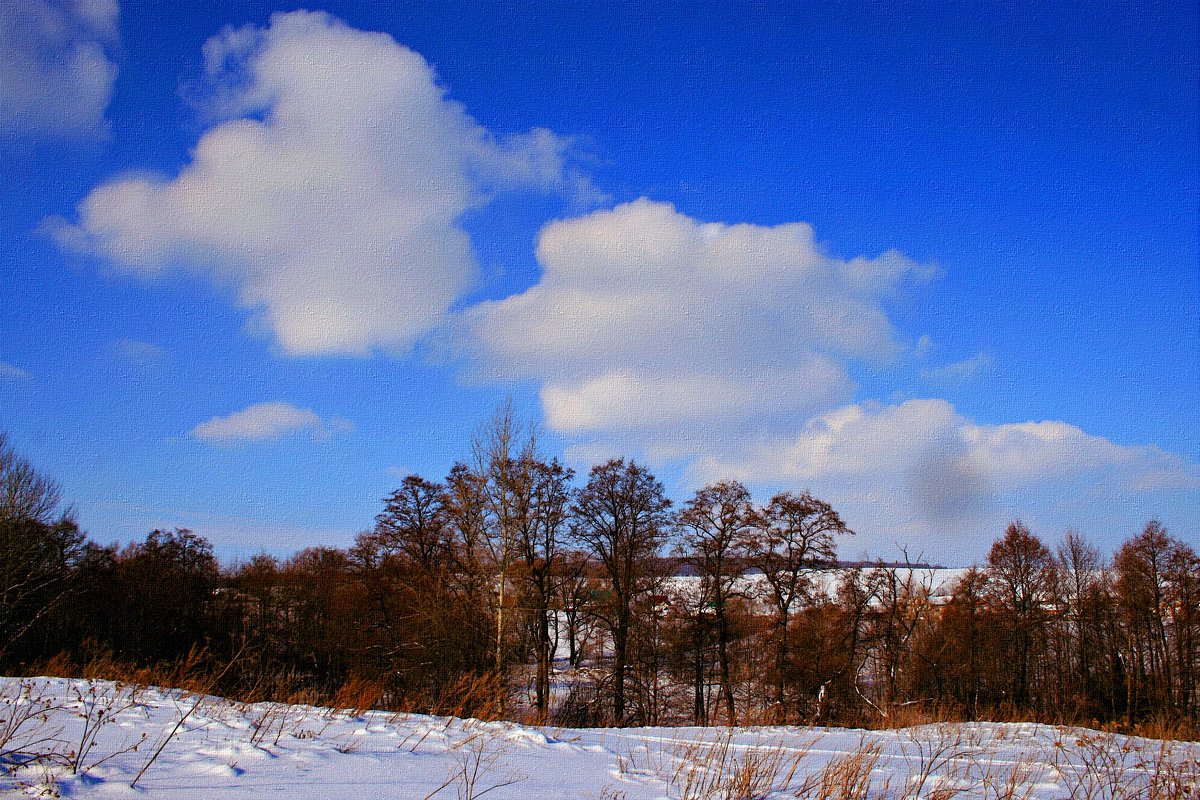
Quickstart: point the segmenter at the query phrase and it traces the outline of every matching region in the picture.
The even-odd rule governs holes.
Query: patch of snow
[[[376,711],[358,712],[265,703],[247,704],[171,690],[58,678],[0,679],[0,789],[35,795],[47,790],[78,798],[195,798],[235,800],[276,796],[355,800],[382,798],[596,799],[655,800],[728,796],[725,789],[736,780],[757,780],[758,798],[813,796],[822,778],[853,766],[855,757],[869,761],[869,779],[878,797],[993,796],[1013,775],[1035,800],[1068,796],[1070,787],[1096,778],[1095,764],[1105,759],[1130,789],[1148,780],[1157,761],[1195,780],[1200,749],[1196,743],[1166,743],[1035,724],[941,724],[886,731],[794,727],[585,729],[538,728],[508,723]],[[66,758],[90,742],[92,747],[73,771]],[[41,710],[33,719],[16,726],[24,712]]]

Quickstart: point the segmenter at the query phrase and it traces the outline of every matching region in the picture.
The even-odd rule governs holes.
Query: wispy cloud
[[[940,366],[922,368],[920,373],[923,378],[934,380],[968,380],[988,374],[993,370],[995,364],[994,359],[988,354],[982,352],[973,357]]]
[[[26,370],[6,362],[0,361],[0,379],[19,381],[23,381],[32,379],[32,374]]]
[[[355,428],[351,421],[338,417],[322,418],[310,409],[302,409],[287,403],[279,402],[265,402],[253,405],[223,417],[215,417],[194,427],[190,435],[202,441],[226,444],[275,440],[303,432],[309,433],[314,440],[326,440],[339,433],[347,433]]]
[[[112,345],[119,357],[127,362],[138,366],[149,367],[159,364],[167,358],[168,354],[165,348],[150,342],[127,338],[115,340]]]

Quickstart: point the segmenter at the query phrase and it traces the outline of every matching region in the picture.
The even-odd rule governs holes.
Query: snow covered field
[[[96,681],[0,678],[0,790],[20,796],[55,792],[64,797],[225,798],[488,798],[624,800],[726,798],[812,798],[816,800],[899,798],[1174,798],[1194,797],[1200,745],[1139,739],[1031,724],[943,724],[888,731],[779,727],[738,728],[553,729],[440,717],[266,704],[240,704],[218,698]]]

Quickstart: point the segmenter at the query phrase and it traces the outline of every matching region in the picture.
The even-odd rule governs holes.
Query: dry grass
[[[1200,795],[1200,752],[1193,745],[1170,741],[1152,741],[1104,732],[1063,730],[1055,744],[1054,765],[1064,781],[1068,800],[1184,800]]]
[[[675,741],[671,749],[672,771],[669,777],[669,785],[674,796],[682,800],[760,800],[790,788],[802,762],[815,739],[800,747],[788,746],[780,742],[760,744],[752,743],[738,744],[733,741],[737,729],[730,728],[714,740]]]
[[[64,729],[57,716],[67,709],[66,701],[48,694],[35,681],[24,679],[16,682],[6,682],[0,686],[0,771],[10,774],[48,758],[55,748]]]
[[[112,759],[136,751],[147,738],[146,734],[126,736],[100,747],[101,734],[123,714],[140,706],[142,687],[134,684],[86,681],[69,685],[64,697],[58,697],[51,688],[32,679],[5,682],[0,690],[0,772],[10,787],[51,795],[57,794],[57,772],[65,771],[73,775],[85,775]]]
[[[1137,723],[1130,730],[1117,729],[1117,732],[1127,732],[1137,736],[1152,739],[1170,741],[1195,741],[1200,740],[1200,729],[1195,720],[1186,720],[1174,717],[1160,716]]]
[[[411,706],[431,715],[470,718],[486,721],[498,721],[504,719],[505,695],[507,689],[502,675],[487,673],[480,675],[465,675],[444,687],[426,701]]]
[[[875,742],[864,742],[853,751],[834,757],[820,770],[806,777],[794,794],[798,800],[882,800],[888,796],[890,778],[877,781],[871,778],[881,754],[881,745]]]
[[[439,787],[425,796],[424,800],[429,800],[449,789],[454,789],[456,800],[475,800],[495,790],[516,784],[526,780],[526,775],[505,765],[504,760],[511,746],[510,742],[491,731],[475,730],[448,750],[453,760],[444,781]]]
[[[335,693],[329,706],[332,711],[347,716],[359,716],[369,710],[378,708],[386,690],[386,684],[382,679],[371,680],[352,675]]]

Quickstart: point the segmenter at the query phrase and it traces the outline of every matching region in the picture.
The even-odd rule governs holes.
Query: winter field
[[[9,796],[212,798],[312,797],[332,800],[374,798],[568,798],[600,800],[802,798],[817,800],[867,800],[871,798],[1034,798],[1182,800],[1193,795],[1200,771],[1200,746],[1033,724],[945,723],[882,731],[785,727],[592,729],[551,729],[456,718],[267,703],[243,704],[215,697],[101,681],[0,678],[0,750],[4,766],[0,787]]]

